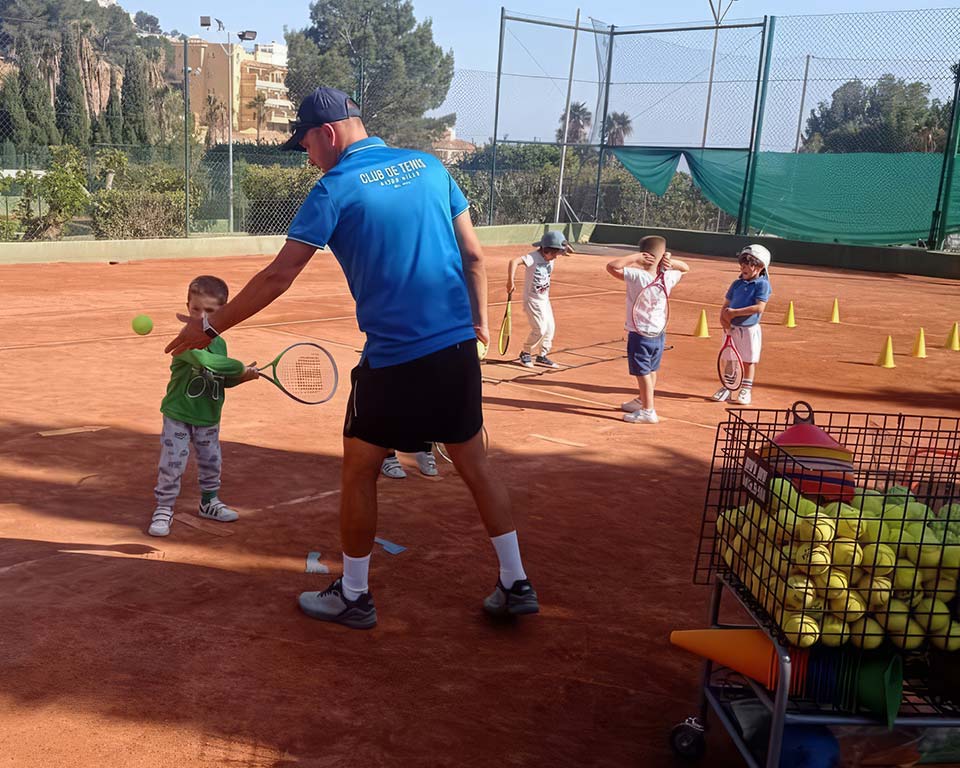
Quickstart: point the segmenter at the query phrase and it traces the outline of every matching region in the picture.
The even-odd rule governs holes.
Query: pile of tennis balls
[[[835,647],[849,642],[865,650],[879,647],[887,639],[902,650],[916,650],[928,641],[934,648],[951,651],[960,650],[960,598],[957,593],[960,576],[960,540],[952,537],[960,528],[960,503],[945,504],[935,510],[915,499],[908,489],[897,485],[882,492],[858,488],[849,504],[836,501],[820,505],[803,496],[783,477],[771,481],[769,512],[754,503],[719,514],[717,521],[717,550],[728,567],[778,625],[792,645],[806,648],[818,642]]]

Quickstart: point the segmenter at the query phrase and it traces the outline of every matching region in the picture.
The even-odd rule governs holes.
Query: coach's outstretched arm
[[[315,253],[316,247],[288,239],[274,260],[266,267],[254,276],[234,298],[207,317],[208,324],[220,334],[257,313],[270,304],[288,289]],[[176,355],[189,349],[203,349],[213,340],[204,332],[202,320],[179,314],[178,318],[184,321],[185,325],[178,336],[165,348],[165,352]]]
[[[487,310],[487,278],[482,247],[473,227],[469,212],[465,211],[452,221],[461,256],[462,265],[472,310],[474,326],[477,336],[485,345],[490,343]]]

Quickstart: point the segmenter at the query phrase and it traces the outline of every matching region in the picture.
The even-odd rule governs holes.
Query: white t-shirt
[[[555,264],[555,260],[545,260],[538,250],[523,256],[521,260],[526,269],[524,292],[524,300],[528,302],[543,301],[548,301],[551,277]]]
[[[682,277],[682,273],[677,270],[667,270],[662,273],[666,293],[658,286],[651,285],[657,277],[645,270],[634,267],[625,267],[623,273],[626,286],[626,317],[625,330],[653,338],[664,332],[667,320],[667,306],[668,296]]]

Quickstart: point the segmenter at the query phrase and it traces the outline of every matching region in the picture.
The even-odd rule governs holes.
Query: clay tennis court
[[[703,625],[708,591],[691,583],[713,434],[725,408],[706,399],[716,389],[717,309],[736,270],[732,260],[685,256],[693,269],[674,292],[657,408],[663,422],[655,426],[622,423],[617,405],[636,394],[624,358],[623,289],[603,271],[608,255],[582,253],[560,260],[551,291],[558,327],[555,357],[563,371],[528,370],[490,357],[485,365],[485,414],[492,460],[512,491],[526,567],[541,597],[542,614],[513,624],[491,623],[479,606],[497,578],[495,557],[464,486],[448,464],[437,479],[424,479],[406,456],[407,480],[380,480],[380,536],[407,547],[399,556],[375,549],[370,576],[380,623],[369,633],[307,620],[295,606],[298,592],[326,587],[331,577],[304,573],[307,552],[317,551],[335,574],[339,569],[337,506],[345,384],[331,403],[313,408],[295,404],[263,381],[231,389],[223,418],[223,498],[242,514],[234,525],[198,519],[195,467],[188,469],[170,538],[148,537],[168,362],[162,348],[175,334],[189,279],[205,272],[223,277],[235,291],[267,261],[267,257],[0,266],[0,670],[0,762],[20,767],[39,766],[592,766],[673,765],[667,739],[671,726],[696,710],[699,663],[668,645],[669,630]],[[955,281],[780,266],[774,249],[773,284],[753,405],[781,409],[801,397],[818,409],[958,415],[960,354],[941,348],[957,312]],[[317,340],[333,352],[345,380],[362,344],[347,287],[332,256],[320,254],[284,298],[226,336],[232,357],[265,363],[294,340]],[[530,248],[488,248],[493,334],[499,330],[507,259]],[[711,766],[741,765],[720,729],[709,737]],[[873,366],[888,333],[894,335],[897,369]],[[142,339],[130,331],[130,319],[141,311],[154,317],[155,331]],[[514,303],[513,355],[528,330],[521,306]],[[920,325],[927,329],[928,360],[908,355]],[[692,337],[700,309],[708,309],[713,339]],[[780,325],[789,299],[796,302],[798,328]],[[834,297],[839,297],[842,325],[827,323]]]

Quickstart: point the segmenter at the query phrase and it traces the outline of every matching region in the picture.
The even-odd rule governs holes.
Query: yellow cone
[[[945,345],[946,348],[953,351],[960,351],[960,323],[954,323]]]
[[[888,336],[880,356],[877,361],[876,365],[886,368],[895,368],[894,356],[893,349],[892,336]]]
[[[833,304],[830,322],[836,324],[840,324],[839,304],[838,300],[839,299],[835,298]]]
[[[925,338],[924,329],[921,327],[917,336],[913,350],[912,356],[916,358],[926,358],[927,356],[925,345]]]
[[[709,338],[710,336],[707,320],[706,310],[702,309],[696,327],[694,334],[694,337],[699,338]]]
[[[787,328],[793,328],[797,326],[795,318],[795,314],[793,301],[790,301],[786,316],[783,323]]]

